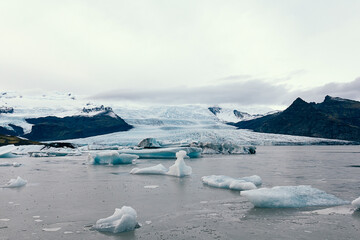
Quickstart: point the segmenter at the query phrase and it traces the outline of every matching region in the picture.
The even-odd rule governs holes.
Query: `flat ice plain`
[[[129,173],[132,168],[137,167],[142,168],[162,164],[167,168],[173,164],[175,160],[145,159],[138,159],[136,164],[111,166],[112,165],[87,165],[87,155],[81,156],[36,158],[22,157],[15,160],[23,165],[17,168],[9,167],[0,167],[0,182],[6,182],[13,177],[20,176],[28,181],[25,187],[13,189],[0,189],[0,219],[7,219],[0,222],[0,240],[25,239],[145,239],[333,239],[357,239],[360,231],[360,211],[354,211],[352,204],[337,207],[276,209],[255,208],[250,202],[237,191],[215,188],[204,185],[201,180],[201,176],[222,175],[237,177],[259,175],[262,179],[262,187],[310,185],[345,200],[352,201],[360,196],[359,171],[360,151],[358,146],[258,146],[256,155],[206,155],[202,158],[186,160],[186,164],[192,167],[192,176],[181,178],[158,175],[133,175]],[[137,212],[137,221],[143,226],[133,231],[115,235],[96,231],[91,228],[100,217],[110,216],[116,208],[124,206],[132,206]],[[146,186],[159,186],[155,188],[143,188]]]

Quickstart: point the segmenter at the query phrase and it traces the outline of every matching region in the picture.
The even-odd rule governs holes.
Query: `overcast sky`
[[[74,0],[66,1],[0,0],[0,71],[1,91],[12,90],[42,89],[46,91],[62,91],[108,99],[174,103],[210,103],[271,104],[275,105],[290,104],[298,95],[309,101],[321,101],[326,94],[360,100],[360,26],[360,0],[247,0],[206,0],[202,1],[192,0],[127,0],[86,1]]]

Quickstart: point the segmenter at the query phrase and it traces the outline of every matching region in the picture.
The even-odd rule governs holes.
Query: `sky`
[[[38,0],[0,0],[0,91],[14,90],[65,91],[107,100],[180,104],[185,103],[199,103],[210,104],[233,103],[251,105],[288,105],[298,96],[307,101],[321,101],[327,95],[360,100],[360,70],[359,66],[360,46],[360,0],[334,0],[183,0],[179,1],[159,0],[108,0],[104,1],[90,0],[72,0],[68,1]]]

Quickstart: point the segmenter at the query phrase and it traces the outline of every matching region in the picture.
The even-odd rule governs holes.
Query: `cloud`
[[[346,83],[330,83],[322,86],[307,90],[295,90],[291,91],[285,84],[275,84],[270,81],[256,79],[239,82],[222,82],[217,85],[211,85],[200,87],[176,87],[165,89],[144,90],[143,88],[137,89],[120,89],[101,93],[91,97],[94,99],[100,99],[116,101],[126,101],[161,104],[213,104],[234,103],[244,105],[283,105],[288,106],[298,97],[302,98],[306,101],[312,101],[321,102],[326,95],[351,99],[359,100],[360,92],[360,77],[353,81]]]

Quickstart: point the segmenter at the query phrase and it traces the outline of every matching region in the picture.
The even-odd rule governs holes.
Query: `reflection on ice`
[[[220,175],[209,175],[211,176],[206,176],[202,177],[202,179],[203,183],[213,187],[229,189],[234,190],[241,190],[239,191],[255,189],[262,184],[262,181],[260,177],[256,175],[236,179],[231,177]]]
[[[137,222],[136,217],[137,219],[137,213],[132,207],[124,206],[120,209],[116,208],[114,213],[113,215],[106,218],[100,219],[95,223],[94,229],[100,231],[104,232],[119,233],[127,231],[131,231],[140,226]]]
[[[255,207],[274,208],[295,208],[300,207],[323,206],[331,206],[344,205],[350,203],[318,189],[307,186],[301,185],[299,186],[278,186],[271,188],[265,188],[257,189],[246,191],[241,192],[240,194],[245,197],[254,204]]]

